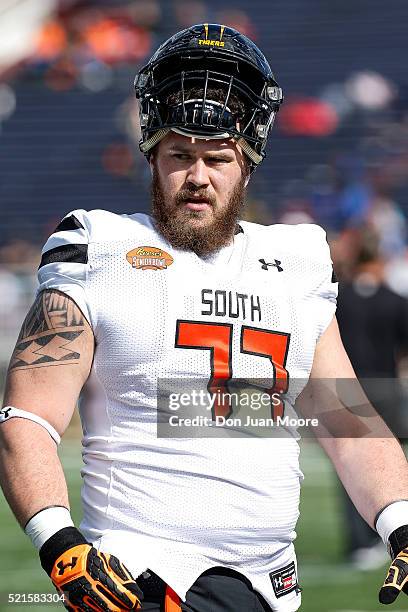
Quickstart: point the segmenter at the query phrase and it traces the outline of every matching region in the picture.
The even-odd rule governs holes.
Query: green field
[[[336,481],[329,463],[316,445],[308,442],[302,450],[302,468],[306,477],[303,489],[297,545],[301,584],[303,588],[303,599],[302,612],[355,612],[380,610],[394,612],[408,609],[408,599],[400,597],[395,604],[385,607],[378,604],[377,593],[384,577],[384,570],[363,573],[355,571],[342,561],[342,521]],[[0,611],[19,612],[32,610],[53,612],[64,608],[55,605],[7,604],[7,593],[43,593],[52,592],[49,581],[40,566],[36,554],[27,538],[17,525],[3,497],[0,497]],[[60,454],[65,468],[69,488],[74,520],[79,523],[81,513],[79,503],[80,471],[81,457],[78,442],[63,441]]]

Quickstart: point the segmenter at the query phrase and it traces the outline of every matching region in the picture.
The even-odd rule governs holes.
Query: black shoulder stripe
[[[40,262],[39,269],[48,264],[57,262],[74,263],[79,263],[86,264],[88,261],[88,244],[68,244],[53,248],[43,254]]]
[[[337,283],[338,281],[336,274],[334,270],[335,269],[332,269],[332,273],[331,280],[332,283]]]
[[[56,228],[55,227],[54,233],[58,231],[73,230],[80,229],[78,228],[84,229],[84,227],[81,223],[74,215],[70,215],[62,220]]]

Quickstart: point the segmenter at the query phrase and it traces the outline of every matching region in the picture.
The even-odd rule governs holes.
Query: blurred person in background
[[[372,187],[372,195],[369,210],[366,218],[368,223],[376,233],[378,238],[378,256],[389,262],[405,254],[407,242],[407,224],[406,219],[399,205],[392,196],[392,192],[398,184],[399,180],[396,175],[392,160],[384,160],[383,164],[377,164],[369,168],[369,176]]]
[[[44,247],[39,270],[39,293],[23,325],[10,365],[1,426],[1,485],[17,518],[39,552],[41,564],[58,590],[66,595],[66,609],[143,610],[154,612],[235,612],[239,610],[295,612],[301,603],[294,546],[301,478],[296,427],[288,426],[280,440],[266,437],[237,438],[158,436],[158,419],[169,415],[158,406],[160,378],[172,379],[176,386],[192,378],[212,380],[219,391],[233,378],[273,380],[273,389],[287,391],[291,380],[301,378],[303,401],[323,410],[327,407],[311,383],[325,379],[355,377],[334,320],[337,289],[324,231],[314,224],[264,226],[240,220],[246,188],[255,169],[263,160],[269,133],[284,97],[264,56],[252,41],[228,26],[204,23],[180,32],[164,43],[137,76],[135,86],[140,105],[141,149],[148,159],[152,178],[152,215],[76,210],[64,217]],[[402,450],[387,428],[380,424],[382,437],[363,440],[352,436],[354,419],[345,421],[345,438],[323,432],[319,439],[362,515],[390,548],[393,562],[379,596],[384,604],[393,601],[408,583],[408,474]],[[78,530],[71,519],[65,481],[56,447],[70,420],[80,391],[83,426],[84,480],[82,495],[84,518]],[[292,397],[274,409],[269,401],[265,412],[271,416],[295,415],[293,404],[300,391],[291,390]],[[214,404],[211,423],[232,409],[221,399]]]
[[[403,439],[408,438],[408,412],[404,395],[398,377],[398,361],[408,353],[408,301],[390,289],[385,282],[385,260],[381,252],[381,241],[375,226],[367,225],[353,232],[347,239],[348,270],[341,269],[344,276],[348,276],[348,280],[340,281],[337,315],[341,337],[354,369],[370,401],[397,437]],[[361,517],[346,492],[342,489],[344,493],[344,524],[347,540],[347,557],[357,569],[370,570],[383,564],[386,558],[380,538]],[[350,239],[355,243],[350,245]]]

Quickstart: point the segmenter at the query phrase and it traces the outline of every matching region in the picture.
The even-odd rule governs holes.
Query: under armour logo
[[[11,411],[11,407],[6,407],[1,410],[0,409],[0,414],[4,416],[4,420],[5,419],[9,417],[9,412]]]
[[[271,262],[267,263],[264,259],[260,259],[258,260],[262,265],[262,269],[264,270],[268,270],[268,267],[276,267],[278,271],[279,272],[283,271],[283,268],[281,266],[281,261],[276,259],[274,259],[274,263]]]
[[[57,564],[58,572],[59,575],[63,575],[65,571],[68,567],[74,568],[77,562],[78,558],[79,557],[72,557],[72,559],[70,563],[63,564],[65,563],[62,561],[61,561]]]

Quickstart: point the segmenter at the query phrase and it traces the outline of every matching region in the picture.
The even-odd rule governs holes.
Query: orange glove
[[[57,590],[65,596],[64,603],[66,609],[72,612],[119,612],[141,609],[142,592],[126,567],[114,556],[97,550],[83,538],[82,534],[74,527],[66,527],[55,534],[40,548],[40,558],[43,567],[50,577]]]

